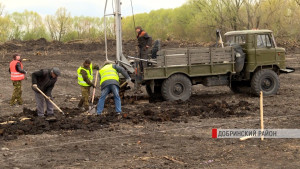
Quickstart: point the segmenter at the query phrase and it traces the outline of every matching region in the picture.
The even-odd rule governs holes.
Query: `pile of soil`
[[[166,121],[179,122],[183,122],[188,123],[188,116],[196,116],[201,119],[212,118],[218,118],[237,117],[246,116],[258,108],[245,101],[241,101],[237,103],[228,103],[224,100],[220,102],[218,101],[213,103],[205,101],[201,101],[197,100],[197,105],[194,99],[187,101],[183,101],[165,102],[155,103],[144,105],[136,105],[134,101],[132,104],[125,104],[123,107],[123,111],[128,116],[120,118],[114,111],[114,106],[106,107],[107,111],[102,115],[88,115],[77,108],[73,109],[67,108],[61,108],[66,113],[65,116],[58,112],[55,112],[57,121],[52,122],[36,116],[36,111],[24,108],[22,113],[9,116],[0,117],[0,123],[8,122],[9,123],[0,125],[0,129],[2,132],[0,138],[5,140],[16,139],[18,135],[29,134],[40,134],[44,132],[63,130],[79,130],[77,129],[91,131],[110,127],[110,124],[117,123],[130,123],[135,124],[147,122],[162,122]],[[113,102],[112,98],[111,100],[107,100],[107,102]]]
[[[37,51],[41,52],[48,51],[46,52],[57,51],[67,51],[71,52],[72,51],[91,52],[99,50],[105,50],[105,45],[104,41],[92,41],[78,40],[70,41],[65,43],[57,41],[50,42],[43,38],[35,40],[21,41],[15,40],[6,42],[0,45],[0,51],[4,50],[6,51],[13,52],[24,51],[22,52]],[[202,46],[205,44],[197,42],[181,41],[162,41],[161,46],[162,48],[166,47],[170,48],[183,47],[193,47]],[[123,47],[124,53],[131,53],[135,51],[137,44],[136,40],[130,40],[126,41],[123,41]],[[109,45],[108,51],[115,51],[116,41],[110,38],[107,42],[108,47]]]

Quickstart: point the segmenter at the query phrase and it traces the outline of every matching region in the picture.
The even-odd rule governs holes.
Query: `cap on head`
[[[13,55],[13,59],[16,59],[17,56],[20,56],[20,54],[16,53],[14,54]]]
[[[60,72],[59,68],[55,67],[54,68],[53,66],[52,71],[56,76],[60,76],[61,73]]]
[[[115,62],[114,61],[106,60],[103,65],[104,66],[110,64],[115,64]]]
[[[135,30],[139,29],[142,30],[142,27],[141,26],[137,26],[136,25]]]

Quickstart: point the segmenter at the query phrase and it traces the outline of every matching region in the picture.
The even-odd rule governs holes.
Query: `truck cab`
[[[278,76],[282,73],[290,73],[295,70],[291,68],[286,68],[285,53],[285,48],[277,47],[274,36],[271,30],[244,30],[242,31],[232,31],[225,33],[226,45],[232,46],[237,44],[245,54],[245,59],[243,71],[239,73],[232,76],[232,80],[230,86],[233,91],[238,92],[239,87],[247,86],[251,87],[255,95],[259,95],[260,91],[263,91],[265,95],[271,95],[276,94],[279,87],[279,80]]]
[[[244,31],[233,31],[225,33],[226,44],[230,46],[234,44],[240,45],[243,51],[246,55],[245,62],[245,72],[252,73],[256,70],[263,67],[270,67],[277,71],[281,69],[286,69],[285,58],[285,49],[283,48],[277,47],[273,34],[271,30],[246,30]]]

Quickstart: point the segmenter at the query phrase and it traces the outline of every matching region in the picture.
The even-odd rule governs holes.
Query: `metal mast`
[[[122,57],[122,32],[121,32],[122,30],[121,25],[122,27],[121,22],[121,4],[120,0],[115,0],[115,23],[116,29],[115,27],[116,31],[116,57],[117,61],[123,60],[121,59]]]
[[[123,55],[122,50],[122,33],[121,16],[121,1],[119,0],[115,0],[115,11],[113,15],[114,15],[115,19],[115,24],[116,42],[116,59],[118,62],[118,64],[122,64],[126,69],[132,73],[134,72],[134,70],[132,66],[129,63],[125,56]],[[103,17],[109,16],[106,13],[107,0],[106,1],[104,15],[105,16]],[[105,37],[106,38],[106,22],[105,18],[104,18],[105,32]],[[106,50],[106,57],[107,55],[107,39],[106,39],[105,40]]]

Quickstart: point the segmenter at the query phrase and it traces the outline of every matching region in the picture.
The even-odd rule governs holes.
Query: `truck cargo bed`
[[[223,48],[183,48],[165,49],[158,51],[157,64],[152,66],[153,67],[148,67],[144,69],[144,80],[157,79],[162,79],[166,78],[175,73],[180,72],[185,74],[191,77],[225,74],[229,72],[234,72],[234,59],[235,61],[234,51],[232,47],[227,47]]]

